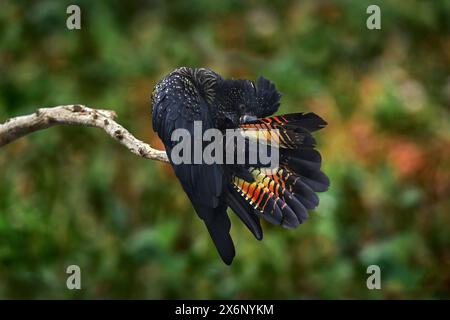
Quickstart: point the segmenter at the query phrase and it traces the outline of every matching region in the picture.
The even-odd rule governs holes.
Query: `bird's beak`
[[[252,115],[244,115],[240,117],[240,123],[242,124],[257,120],[257,117]]]

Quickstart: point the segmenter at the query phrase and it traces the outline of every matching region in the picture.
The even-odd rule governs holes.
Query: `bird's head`
[[[274,84],[263,77],[259,77],[256,84],[249,80],[237,80],[233,79],[227,80],[222,80],[217,86],[214,104],[216,108],[219,127],[223,129],[230,128],[237,128],[240,124],[254,120],[258,118],[263,118],[271,115],[276,112],[279,106],[280,94],[276,89]]]

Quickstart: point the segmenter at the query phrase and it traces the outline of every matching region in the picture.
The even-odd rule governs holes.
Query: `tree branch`
[[[101,128],[110,136],[126,147],[133,153],[144,158],[156,160],[164,162],[169,162],[165,151],[157,150],[136,138],[127,130],[115,121],[116,113],[110,110],[93,109],[83,105],[64,105],[50,108],[40,108],[33,114],[11,118],[0,125],[0,147],[33,132],[51,127],[55,125],[77,125]]]

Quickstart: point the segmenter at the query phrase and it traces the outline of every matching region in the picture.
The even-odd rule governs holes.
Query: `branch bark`
[[[132,153],[141,157],[164,162],[168,162],[166,152],[152,148],[149,144],[143,142],[133,136],[130,132],[115,121],[116,113],[110,110],[93,109],[83,105],[64,105],[48,108],[40,108],[33,114],[11,118],[0,125],[0,147],[33,132],[51,127],[57,125],[76,125],[101,128],[110,136],[123,145]]]

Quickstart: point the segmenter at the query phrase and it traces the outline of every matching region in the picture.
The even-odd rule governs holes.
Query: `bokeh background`
[[[150,95],[155,82],[178,66],[206,66],[228,77],[256,79],[260,74],[274,81],[283,95],[280,113],[312,111],[327,119],[329,126],[317,134],[325,171],[331,177],[331,190],[321,195],[321,204],[307,222],[296,230],[287,230],[264,223],[265,239],[258,243],[233,214],[232,234],[238,253],[231,268],[221,262],[201,221],[197,217],[168,165],[134,156],[98,129],[79,127],[56,127],[30,135],[0,149],[0,298],[195,298],[355,299],[450,298],[450,165],[449,158],[450,136],[449,110],[450,102],[450,1],[220,1],[201,0],[179,1],[24,1],[0,0],[0,122],[12,116],[31,113],[38,107],[77,103],[116,110],[119,122],[140,138],[158,147],[163,147],[151,128]],[[82,30],[70,32],[66,27],[66,6],[77,3],[82,9]],[[66,287],[66,266],[77,263],[82,269],[82,291],[69,291]],[[382,289],[370,291],[366,286],[366,268],[373,263],[381,267]],[[367,8],[371,3],[381,6],[382,30],[366,29]]]

